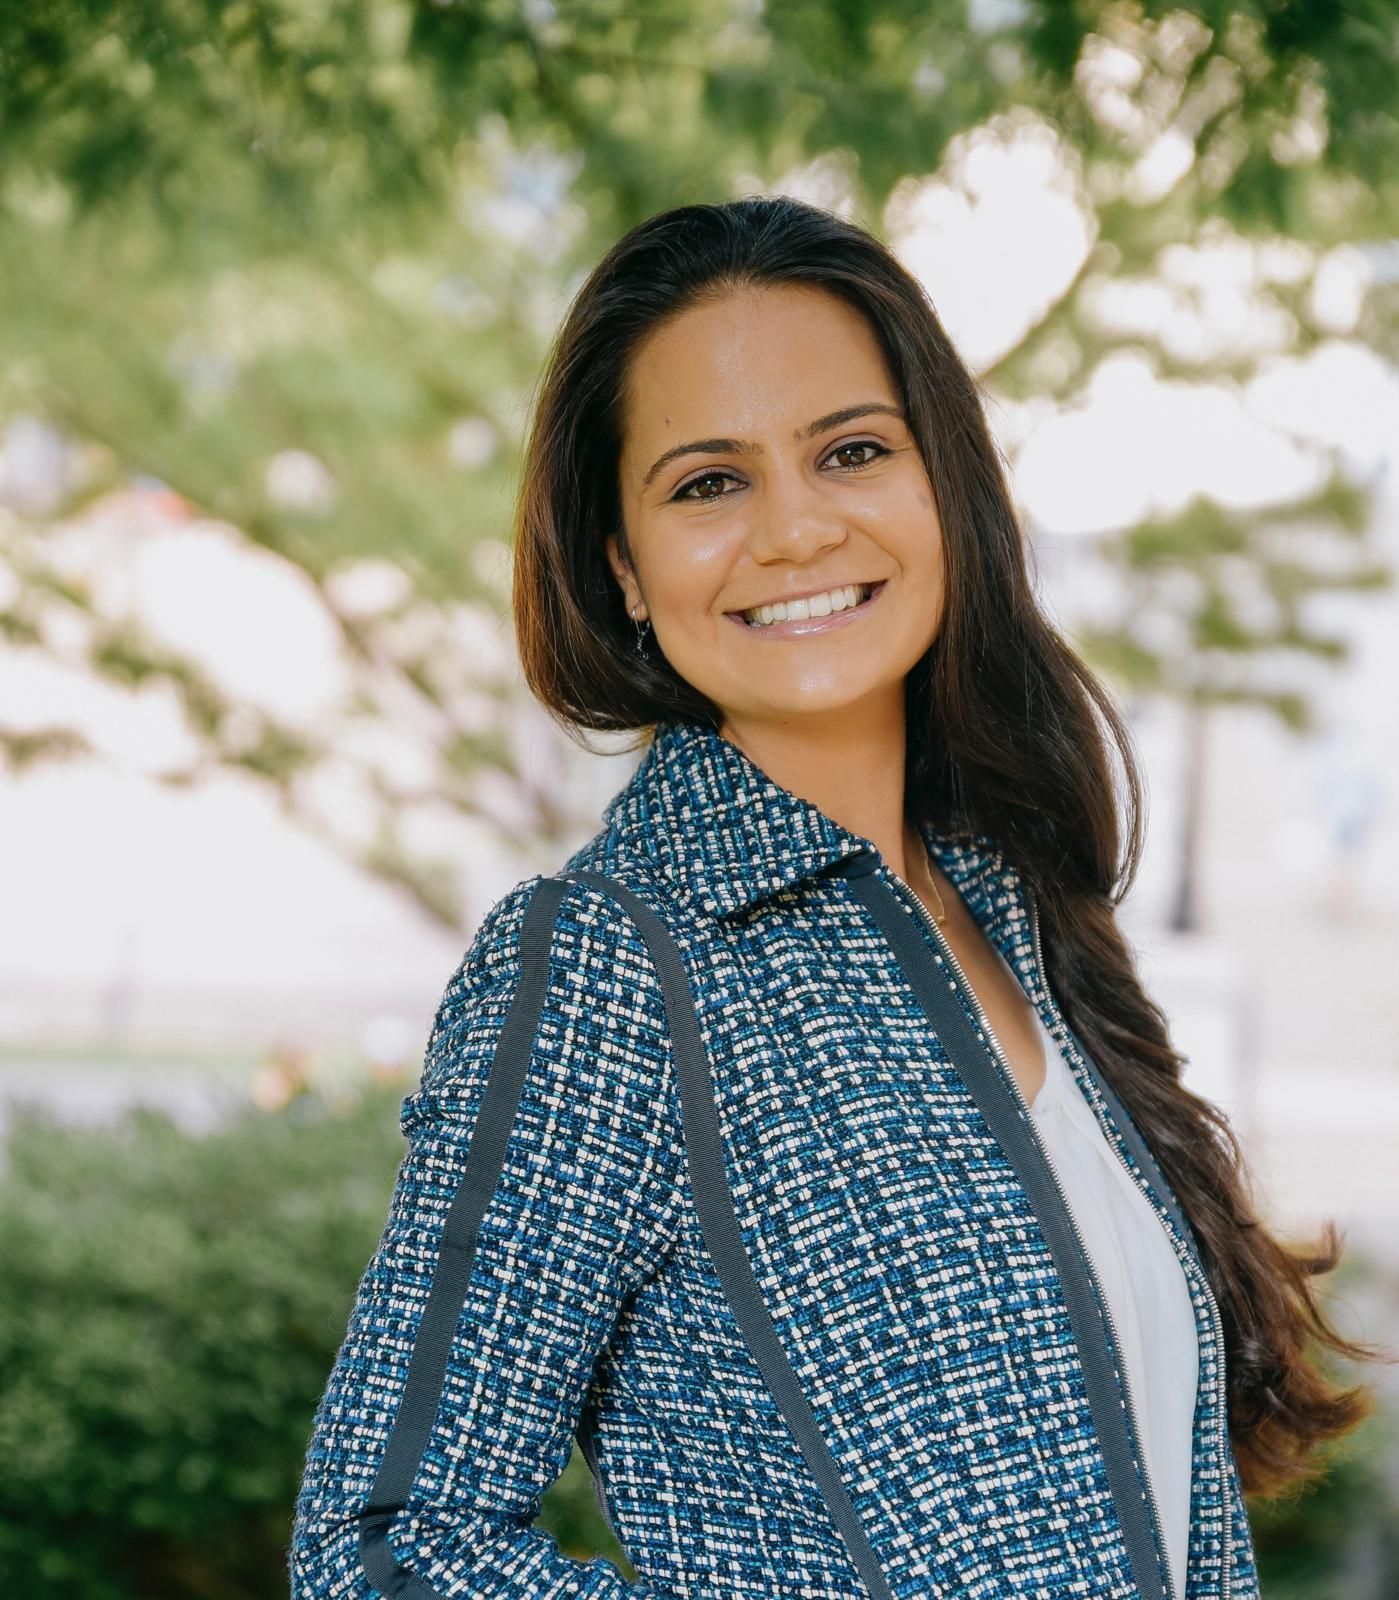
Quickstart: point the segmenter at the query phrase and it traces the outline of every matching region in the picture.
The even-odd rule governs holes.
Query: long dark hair
[[[627,554],[618,478],[625,379],[638,342],[689,308],[748,286],[803,285],[823,289],[863,313],[886,356],[937,498],[945,550],[946,604],[938,637],[906,679],[909,818],[994,837],[1037,897],[1048,977],[1065,1015],[1149,1141],[1198,1238],[1224,1323],[1232,1437],[1244,1490],[1258,1496],[1298,1488],[1324,1470],[1317,1447],[1350,1431],[1375,1409],[1370,1387],[1336,1387],[1314,1361],[1322,1350],[1356,1359],[1391,1359],[1373,1347],[1346,1340],[1329,1321],[1314,1279],[1337,1266],[1342,1250],[1333,1220],[1315,1249],[1289,1247],[1255,1215],[1244,1152],[1223,1111],[1185,1088],[1162,1010],[1145,993],[1115,911],[1136,875],[1142,848],[1142,786],[1128,728],[1110,695],[1039,608],[1027,573],[1027,546],[974,378],[954,350],[921,286],[870,231],[788,196],[668,209],[633,229],[610,250],[577,293],[546,364],[527,445],[516,522],[513,604],[517,647],[527,685],[556,721],[587,747],[582,730],[644,730],[679,714],[719,728],[722,710],[674,672],[654,644],[641,655],[603,544],[612,531]],[[1115,748],[1124,771],[1119,797],[1108,758]]]

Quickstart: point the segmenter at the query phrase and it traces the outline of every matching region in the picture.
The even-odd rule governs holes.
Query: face
[[[625,564],[616,535],[607,540],[609,561],[637,623],[650,619],[658,647],[675,671],[724,710],[726,729],[894,714],[903,719],[903,679],[935,639],[943,607],[944,577],[941,529],[931,485],[876,339],[859,313],[820,289],[785,287],[745,289],[681,315],[641,345],[628,376],[619,490],[633,565]],[[817,597],[776,625],[754,626],[741,613],[799,597]],[[865,584],[878,586],[853,609],[829,591]]]

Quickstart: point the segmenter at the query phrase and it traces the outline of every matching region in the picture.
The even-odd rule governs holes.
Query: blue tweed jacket
[[[1044,975],[1033,903],[994,841],[925,831],[929,847],[1060,1043],[1111,1145],[1152,1204],[1188,1278],[1200,1353],[1186,1594],[1173,1594],[1111,1315],[1017,1085],[943,935],[872,844],[774,782],[735,746],[697,722],[664,722],[594,838],[555,877],[531,876],[491,908],[441,999],[420,1084],[401,1105],[406,1149],[383,1234],[363,1277],[309,1440],[288,1560],[293,1600],[475,1597],[918,1600],[1258,1600],[1254,1550],[1227,1428],[1221,1321],[1190,1229],[1142,1137],[1065,1022]],[[532,1522],[578,1437],[606,1512],[641,1581],[629,1585],[610,1561],[574,1562]]]

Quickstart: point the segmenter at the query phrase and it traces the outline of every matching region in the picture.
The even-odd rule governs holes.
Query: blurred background
[[[1122,916],[1198,1090],[1227,1106],[1250,1160],[1262,1213],[1300,1248],[1334,1219],[1348,1250],[1325,1292],[1349,1335],[1390,1343],[1399,1320],[1399,237],[1399,8],[1391,0],[1210,4],[777,0],[157,1],[111,6],[51,0],[6,11],[0,30],[0,1564],[4,1593],[81,1600],[251,1600],[285,1592],[284,1552],[310,1419],[384,1216],[402,1144],[396,1125],[439,997],[482,914],[523,875],[554,870],[595,828],[636,756],[579,750],[520,686],[508,617],[511,501],[534,382],[571,293],[614,238],[657,209],[757,192],[792,192],[865,222],[916,272],[982,385],[1023,513],[1046,606],[1127,705],[1149,779],[1149,852]],[[1399,1592],[1399,1405],[1393,1368],[1366,1368],[1384,1403],[1301,1499],[1252,1508],[1266,1600],[1392,1600]],[[539,1516],[569,1553],[629,1563],[605,1530],[578,1451]]]

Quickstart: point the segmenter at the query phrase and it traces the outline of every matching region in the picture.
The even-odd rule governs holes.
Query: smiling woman
[[[1223,1112],[1185,1088],[1163,1014],[1145,991],[1115,913],[1141,854],[1141,792],[1127,728],[1111,697],[1037,605],[1018,519],[974,384],[917,283],[870,233],[798,201],[772,197],[664,212],[620,240],[580,290],[550,360],[524,462],[514,585],[516,637],[528,686],[569,731],[640,729],[645,754],[596,833],[556,874],[531,876],[494,906],[442,996],[420,1087],[402,1107],[409,1148],[308,1447],[290,1558],[295,1600],[486,1596],[890,1600],[895,1594],[1100,1600],[1259,1600],[1246,1495],[1296,1485],[1321,1470],[1317,1447],[1352,1430],[1374,1401],[1320,1371],[1317,1350],[1371,1356],[1328,1324],[1312,1280],[1337,1264],[1335,1229],[1313,1254],[1290,1251],[1254,1215],[1241,1148]],[[566,1559],[533,1520],[577,1439],[640,1581]]]
[[[945,579],[941,530],[932,485],[908,424],[897,382],[869,322],[846,301],[809,284],[754,285],[696,303],[640,341],[628,366],[623,400],[624,436],[618,467],[621,526],[605,539],[608,558],[632,619],[651,622],[659,648],[678,675],[724,712],[720,730],[789,773],[814,757],[827,767],[902,754],[905,679],[936,638]],[[885,816],[868,823],[898,829],[892,790]],[[719,418],[731,425],[722,436],[704,428]],[[826,787],[823,796],[841,814],[841,798]],[[866,597],[847,604],[849,589]]]

